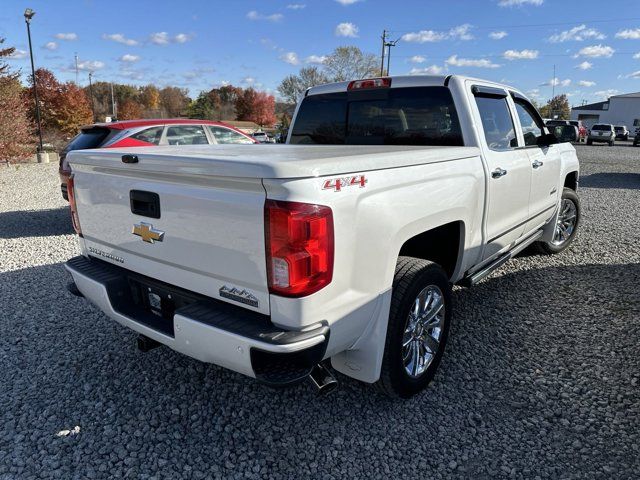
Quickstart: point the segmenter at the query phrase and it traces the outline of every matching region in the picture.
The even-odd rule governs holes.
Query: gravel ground
[[[144,354],[134,349],[135,334],[111,321],[85,301],[67,294],[63,262],[77,253],[64,200],[60,198],[55,164],[0,168],[0,479],[59,478],[396,478],[640,478],[640,320],[640,149],[577,145],[582,164],[581,193],[584,215],[581,234],[570,250],[556,257],[520,256],[473,289],[455,289],[457,307],[448,348],[435,381],[423,394],[405,402],[392,402],[360,383],[340,376],[341,388],[331,396],[316,399],[308,385],[274,391],[242,376],[211,365],[205,365],[164,348]]]

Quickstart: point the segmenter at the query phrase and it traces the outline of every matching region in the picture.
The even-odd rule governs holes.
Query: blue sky
[[[400,39],[392,52],[391,73],[457,73],[506,82],[526,91],[533,98],[543,101],[551,97],[553,82],[557,93],[568,93],[572,104],[601,100],[610,94],[640,91],[640,13],[637,0],[617,0],[608,4],[599,0],[403,0],[394,2],[378,0],[296,0],[228,1],[198,0],[166,1],[154,0],[106,1],[88,0],[1,0],[0,35],[7,38],[5,43],[18,49],[10,63],[26,75],[29,69],[26,30],[22,14],[27,6],[37,11],[31,27],[36,65],[51,69],[60,79],[75,80],[74,55],[79,54],[79,84],[88,84],[88,70],[94,70],[94,79],[135,84],[177,85],[188,89],[192,95],[227,82],[245,87],[251,85],[274,93],[280,79],[306,65],[314,64],[339,45],[354,45],[379,56],[381,30],[388,29],[393,40]]]

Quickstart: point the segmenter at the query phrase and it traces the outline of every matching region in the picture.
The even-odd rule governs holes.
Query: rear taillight
[[[391,78],[373,78],[369,79],[365,79],[361,80],[351,81],[348,86],[348,90],[357,90],[368,89],[383,88],[387,88],[391,86]]]
[[[277,295],[292,297],[302,297],[318,291],[331,282],[333,272],[334,250],[334,235],[332,210],[326,206],[294,202],[267,200],[265,206],[265,227],[268,281],[270,292]]]
[[[77,210],[77,206],[76,201],[74,183],[74,178],[73,173],[69,178],[67,182],[67,193],[70,207],[72,222],[74,229],[78,235],[82,236],[82,232],[80,226]]]

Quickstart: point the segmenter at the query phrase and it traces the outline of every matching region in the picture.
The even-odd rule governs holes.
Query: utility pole
[[[79,75],[78,66],[78,55],[76,51],[75,56],[75,72],[76,78],[75,82],[77,86],[78,84],[78,73]]]
[[[387,58],[387,75],[390,75],[390,63],[391,51],[391,47],[395,47],[399,39],[394,40],[396,41],[391,41],[384,44],[388,47]]]
[[[96,120],[95,115],[94,100],[92,88],[92,78],[93,72],[90,71],[88,75],[89,79],[89,84],[90,96],[91,102],[92,116],[94,123]]]
[[[383,30],[383,33],[381,38],[382,40],[381,62],[380,72],[380,76],[384,76],[384,63],[385,57],[386,37],[386,30]]]
[[[113,83],[111,83],[111,91],[112,111],[112,115],[113,113],[112,121],[118,120],[117,119],[117,107],[115,101],[113,85]]]
[[[556,78],[556,66],[554,63],[553,67],[552,92],[552,98],[556,97],[555,96],[555,87],[557,79]]]

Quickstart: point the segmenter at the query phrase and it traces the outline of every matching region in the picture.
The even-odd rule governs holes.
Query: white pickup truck
[[[508,86],[454,75],[378,78],[311,87],[298,105],[286,146],[231,146],[153,147],[133,151],[108,149],[73,151],[68,157],[73,173],[69,188],[71,212],[83,254],[65,265],[75,281],[69,288],[89,299],[111,318],[139,333],[138,342],[143,351],[161,344],[202,361],[217,364],[275,386],[291,385],[309,376],[325,391],[337,385],[329,367],[363,382],[376,383],[384,393],[405,398],[422,390],[432,379],[443,354],[452,318],[452,285],[473,285],[529,245],[551,255],[569,246],[579,226],[578,161],[571,143],[560,143],[522,92]]]

